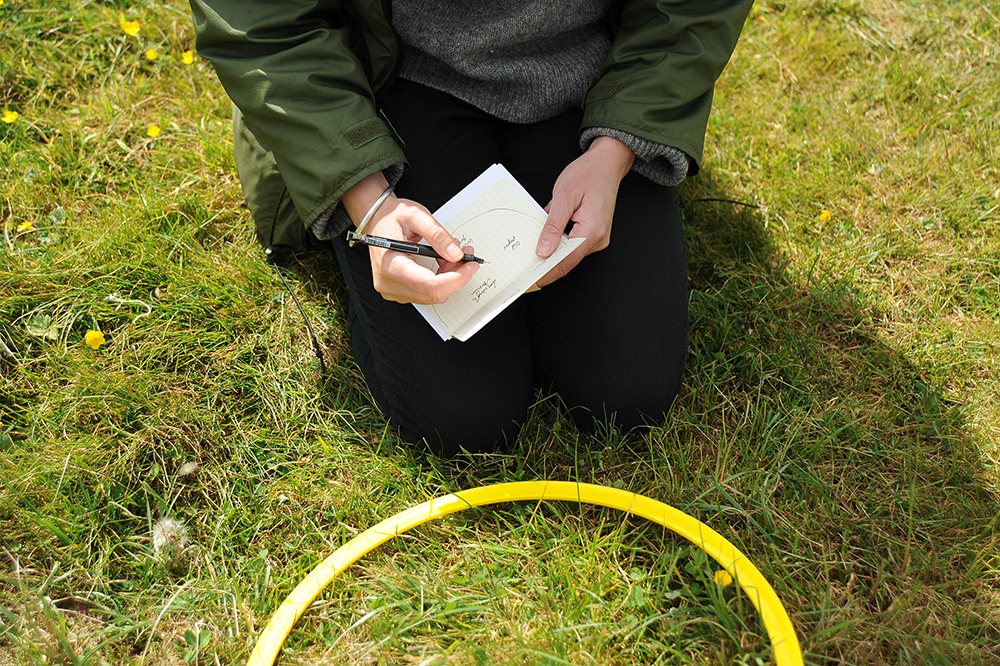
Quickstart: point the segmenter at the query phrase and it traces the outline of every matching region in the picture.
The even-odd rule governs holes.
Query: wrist
[[[352,220],[356,226],[360,225],[364,217],[388,187],[388,183],[382,172],[378,171],[360,181],[343,194],[341,201]]]
[[[588,152],[592,151],[600,155],[616,168],[620,180],[630,171],[635,158],[635,153],[630,147],[617,138],[605,135],[595,137],[588,148]]]

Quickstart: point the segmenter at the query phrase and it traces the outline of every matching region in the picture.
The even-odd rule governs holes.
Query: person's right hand
[[[388,300],[403,303],[436,304],[445,302],[453,293],[468,283],[480,266],[475,262],[461,262],[463,252],[473,253],[473,248],[460,248],[457,241],[437,222],[425,207],[416,202],[390,195],[377,211],[364,230],[366,234],[413,242],[423,241],[430,244],[445,260],[437,260],[438,268],[436,272],[425,268],[416,262],[411,254],[369,246],[374,288]],[[343,199],[344,204],[355,223],[359,222],[385,189],[387,183],[380,171],[350,189]]]

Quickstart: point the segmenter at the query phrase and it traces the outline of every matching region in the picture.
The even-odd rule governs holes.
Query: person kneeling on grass
[[[374,398],[404,440],[425,443],[440,454],[493,450],[516,437],[539,388],[554,388],[584,431],[609,424],[625,429],[659,423],[680,390],[688,343],[686,254],[675,185],[699,169],[714,83],[731,55],[753,1],[557,0],[353,0],[191,0],[199,53],[211,62],[234,105],[234,149],[240,180],[263,246],[302,249],[307,235],[331,241],[348,289],[348,314],[353,351]],[[537,284],[543,289],[524,295],[466,342],[442,341],[410,303],[439,303],[470,281],[478,264],[457,262],[463,250],[430,214],[493,163],[502,163],[549,213],[535,252],[548,257],[564,231],[586,240]],[[421,268],[410,254],[346,243],[344,232],[374,209],[365,233],[396,239],[425,239],[448,261],[436,272]],[[395,191],[374,206],[391,184]]]

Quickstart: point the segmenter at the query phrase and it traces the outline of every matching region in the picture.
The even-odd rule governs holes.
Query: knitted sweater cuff
[[[310,229],[318,240],[328,240],[346,231],[354,223],[342,202],[338,202],[323,213],[310,225]],[[405,166],[401,163],[382,170],[388,184],[393,185],[401,178]]]
[[[606,127],[587,127],[582,133],[580,140],[581,147],[585,152],[593,140],[600,136],[608,136],[620,140],[634,151],[636,158],[632,170],[660,185],[671,186],[679,184],[688,174],[690,159],[686,153],[679,149],[642,138],[626,132]]]

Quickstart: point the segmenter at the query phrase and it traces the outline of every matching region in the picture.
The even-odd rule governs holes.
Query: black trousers
[[[412,305],[389,302],[374,290],[367,246],[333,242],[348,287],[350,332],[355,355],[375,400],[404,440],[425,443],[439,454],[493,450],[515,439],[539,388],[555,388],[578,426],[588,431],[607,423],[623,429],[660,423],[680,388],[687,351],[688,303],[684,239],[675,188],[661,187],[632,172],[620,184],[609,248],[589,255],[563,279],[522,297],[467,341],[441,341]],[[578,137],[582,113],[578,108],[537,124],[521,125],[504,122],[442,92],[399,79],[381,99],[382,108],[405,144],[410,166],[396,186],[396,195],[420,202],[433,212],[494,162],[502,163],[543,207],[549,202],[555,181],[565,166],[580,155]]]

